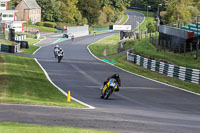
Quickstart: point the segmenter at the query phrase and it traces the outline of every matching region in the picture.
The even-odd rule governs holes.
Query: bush
[[[66,27],[73,26],[77,26],[74,24],[67,23],[61,22],[57,22],[57,26],[61,27],[62,29],[65,25]]]
[[[37,22],[36,25],[39,26],[44,26],[44,22]]]
[[[44,26],[48,27],[55,28],[56,24],[57,23],[51,22],[44,22]]]

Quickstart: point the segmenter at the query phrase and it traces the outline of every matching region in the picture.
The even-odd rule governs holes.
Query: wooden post
[[[190,51],[192,57],[192,43],[190,43]]]
[[[160,44],[159,47],[160,45],[160,50],[162,50],[162,40],[160,40]]]
[[[170,44],[170,40],[168,40],[168,48],[169,52],[171,49]]]
[[[166,40],[165,39],[163,44],[164,46],[164,52],[166,49]]]
[[[199,38],[196,45],[196,60],[198,58],[198,54],[199,46]]]
[[[186,49],[186,41],[184,44],[184,55],[185,57]]]

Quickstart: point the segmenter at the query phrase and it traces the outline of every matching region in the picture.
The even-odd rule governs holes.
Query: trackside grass
[[[0,44],[11,45],[17,45],[17,43],[12,41],[1,39],[0,40]]]
[[[56,32],[57,30],[57,29],[43,26],[39,26],[31,24],[24,24],[24,26],[29,27],[33,27],[39,29],[40,32]]]
[[[128,19],[128,14],[124,13],[123,17],[120,23],[118,24],[124,24]]]
[[[159,59],[164,60],[170,63],[175,65],[187,67],[196,69],[200,69],[200,56],[198,59],[194,59],[193,55],[194,55],[196,51],[191,52],[187,52],[184,56],[184,53],[180,54],[180,53],[169,52],[171,51],[165,50],[157,51],[155,47],[152,44],[148,43],[148,50],[146,47],[146,39],[140,40],[142,41],[136,40],[129,41],[123,46],[127,49],[130,48],[134,48],[135,52],[146,56],[148,57],[152,57],[156,59]],[[200,51],[198,51],[198,55],[200,55]]]
[[[124,69],[137,74],[153,79],[159,81],[178,87],[188,90],[198,93],[200,93],[200,85],[195,84],[187,82],[182,81],[175,78],[168,77],[155,72],[153,72],[142,67],[131,63],[126,60],[126,55],[121,56],[109,57],[102,57],[102,51],[106,51],[104,50],[111,47],[109,46],[105,46],[112,43],[116,49],[118,45],[117,45],[119,40],[117,39],[118,37],[119,36],[113,35],[102,40],[89,46],[90,49],[93,54],[101,58],[102,59],[107,59],[113,61],[117,63],[116,66],[118,66]],[[132,41],[128,41],[126,45],[125,43],[125,48],[133,48],[135,49],[137,53],[142,53],[142,54],[150,56],[158,54],[159,53],[155,52],[155,48],[151,45],[149,45],[149,49],[147,51],[146,49],[146,45],[145,40],[139,41],[138,40]],[[175,58],[175,54],[169,55],[168,56],[168,52],[164,52],[163,54],[162,52],[162,57],[169,57],[164,59],[166,59],[167,60],[171,58],[171,60],[175,60],[173,59],[177,58],[177,62],[179,60],[179,62],[183,62],[185,61],[185,65],[188,62],[184,60],[179,59],[181,58],[186,58],[182,55],[178,55],[180,56]],[[159,56],[161,55],[157,55],[157,58],[161,57]],[[117,37],[116,38],[116,39],[113,38]],[[114,54],[114,52],[111,53]]]
[[[105,56],[113,54],[118,52],[118,46],[119,38],[119,34],[115,34],[113,35],[108,37],[95,43],[95,45],[90,45],[89,47],[92,53],[95,53],[96,56]]]
[[[51,126],[45,126],[28,124],[12,123],[1,123],[0,125],[0,129],[1,133],[118,133],[116,132],[106,131],[90,129],[84,129],[68,127]]]
[[[28,49],[21,49],[22,51],[22,53],[28,54],[32,54],[40,47],[38,46],[32,45],[38,42],[42,39],[44,39],[44,37],[41,37],[41,38],[37,40],[38,39],[28,38],[22,41],[28,41],[29,47]]]
[[[0,103],[16,103],[29,104],[50,105],[56,106],[73,107],[82,107],[84,106],[80,104],[73,101],[71,102],[66,102],[66,96],[65,96],[56,88],[48,81],[45,75],[39,66],[35,61],[33,58],[24,57],[5,54],[0,54],[0,87]]]

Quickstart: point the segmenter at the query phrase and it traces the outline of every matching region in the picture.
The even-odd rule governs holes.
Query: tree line
[[[42,11],[42,21],[58,22],[71,24],[72,25],[81,25],[85,24],[94,25],[101,25],[110,23],[114,23],[126,9],[126,7],[131,5],[130,4],[131,0],[36,0],[39,6],[41,7]],[[18,3],[22,0],[11,0],[8,5],[9,9],[13,9],[16,5],[16,3]]]
[[[168,24],[177,21],[187,19],[189,18],[198,16],[200,12],[200,0],[133,0],[131,1],[131,5],[132,7],[136,7],[143,8],[145,11],[147,7],[147,6],[151,6],[151,10],[153,11],[157,11],[159,7],[160,13],[160,17],[161,15],[164,24]],[[160,5],[158,4],[162,4],[162,6]]]
[[[160,14],[165,25],[166,24],[191,17],[195,17],[199,14],[200,8],[200,0],[36,0],[42,9],[42,21],[58,22],[71,24],[72,25],[84,25],[82,24],[96,25],[113,24],[126,9],[126,7],[130,6],[134,7],[143,8],[145,11],[147,6],[151,6],[150,10],[154,11],[160,10]],[[11,0],[8,6],[11,7],[17,2],[19,2],[22,0]],[[159,6],[160,3],[163,6]]]

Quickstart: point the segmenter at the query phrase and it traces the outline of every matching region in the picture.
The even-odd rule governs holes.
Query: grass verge
[[[28,38],[22,41],[28,41],[29,47],[28,49],[21,49],[22,53],[28,54],[32,54],[40,47],[38,46],[32,45],[35,44],[41,40],[45,38],[43,37],[42,36],[39,40],[31,38]]]
[[[95,43],[95,45],[90,45],[89,47],[92,53],[95,53],[96,56],[104,56],[113,54],[118,52],[118,46],[119,38],[119,34],[116,34],[112,35],[106,38]]]
[[[29,27],[33,27],[39,29],[40,32],[56,32],[57,30],[57,29],[43,26],[39,26],[31,24],[24,24],[24,26]]]
[[[0,103],[16,103],[29,104],[50,105],[56,106],[73,107],[82,107],[84,106],[80,104],[73,101],[71,102],[66,102],[66,96],[65,96],[59,91],[50,83],[41,69],[38,65],[33,58],[24,57],[5,54],[0,54],[0,81],[1,79],[0,86]]]
[[[0,40],[0,44],[11,45],[17,45],[17,43],[12,41],[1,39]]]
[[[123,17],[120,23],[118,24],[124,24],[128,19],[128,14],[124,13]]]
[[[133,64],[127,61],[126,56],[127,55],[112,57],[102,57],[102,51],[109,50],[110,48],[110,44],[117,44],[120,41],[116,39],[119,37],[113,35],[89,46],[90,49],[93,54],[101,58],[101,59],[105,59],[110,60],[117,63],[116,66],[118,66],[126,70],[143,76],[146,77],[165,83],[191,91],[198,93],[200,93],[200,87],[199,85],[187,82],[174,78],[168,77],[164,75],[158,74],[160,73],[153,72],[140,66]],[[138,53],[142,53],[144,54],[148,53],[149,55],[149,56],[153,54],[157,54],[157,52],[155,52],[155,48],[151,45],[149,45],[149,49],[147,51],[146,46],[146,40],[142,40],[142,41],[135,40],[134,43],[131,41],[128,42],[125,46],[126,48],[130,48],[133,47]],[[168,58],[173,58],[171,59],[177,58],[173,55],[172,55]],[[163,57],[167,56],[166,53],[163,53]],[[184,57],[180,55],[180,57],[177,57],[178,59],[182,57],[182,58]],[[116,49],[116,45],[114,46]],[[188,63],[186,62],[185,62],[186,64]]]
[[[117,66],[124,69],[128,71],[136,74],[141,75],[148,78],[165,83],[187,90],[198,93],[200,94],[200,87],[199,85],[187,82],[185,82],[181,80],[174,78],[168,77],[159,73],[154,72],[137,65],[129,62],[126,59],[126,55],[122,55],[124,56],[119,56],[107,58],[104,59],[108,59],[117,63],[116,66]]]
[[[167,50],[157,51],[155,47],[150,43],[148,43],[148,50],[146,47],[146,39],[141,39],[143,40],[135,40],[129,41],[124,45],[125,49],[132,48],[134,48],[135,52],[146,56],[148,57],[152,57],[156,59],[164,60],[170,63],[175,65],[187,67],[196,69],[200,69],[200,58],[196,59],[194,59],[193,55],[197,52],[195,51],[191,52],[187,52],[184,56],[184,53],[177,53],[171,52]],[[198,51],[198,55],[200,55],[200,51]]]
[[[117,132],[106,131],[90,129],[84,129],[68,127],[58,126],[44,126],[38,125],[28,124],[12,123],[9,122],[5,123],[1,123],[0,125],[0,129],[1,133],[115,133]]]

